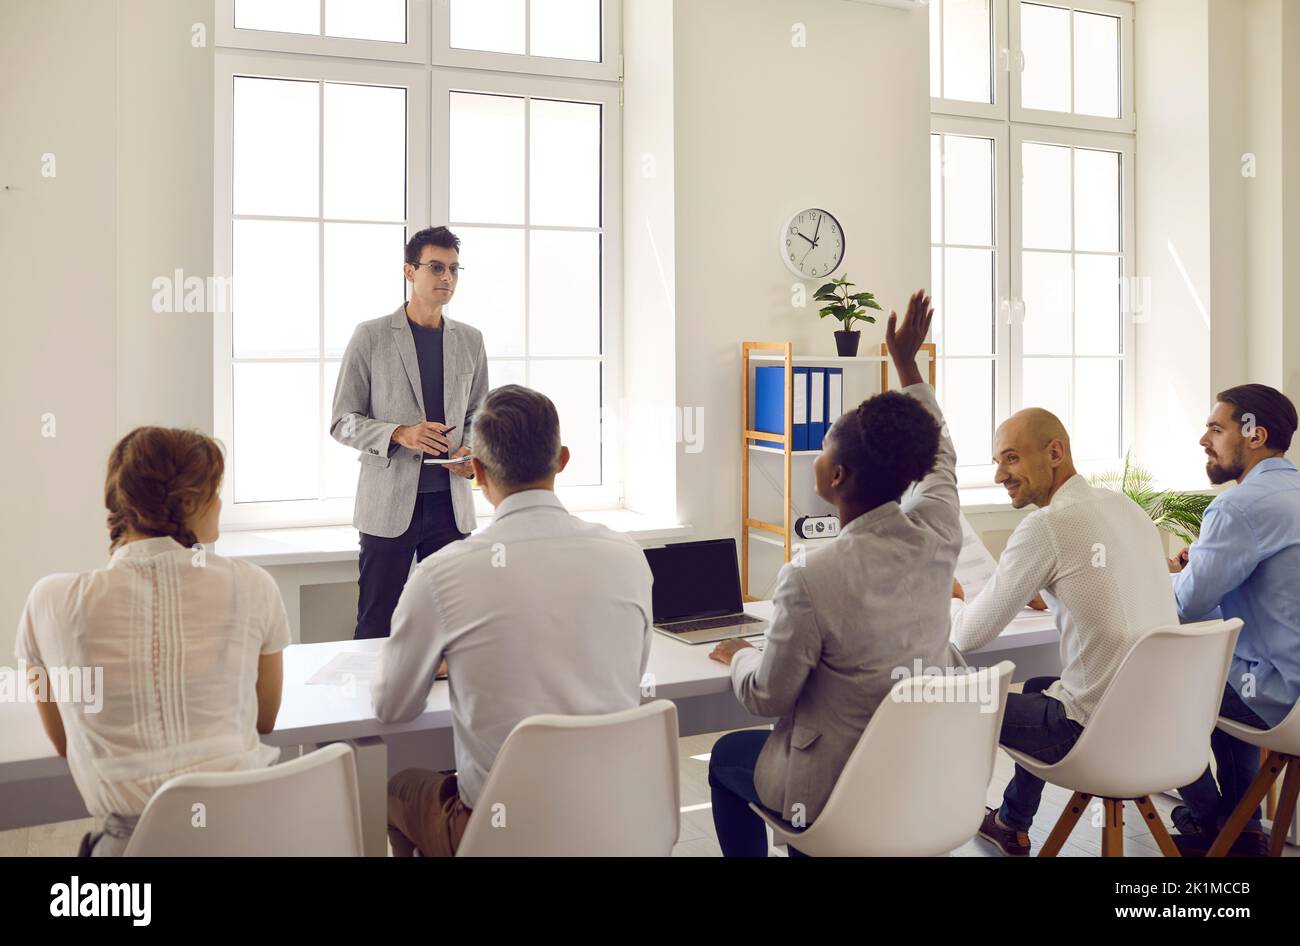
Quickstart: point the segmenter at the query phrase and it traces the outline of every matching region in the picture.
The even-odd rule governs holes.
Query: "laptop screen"
[[[645,554],[653,575],[653,610],[655,623],[719,616],[737,613],[743,611],[735,539],[723,539],[671,544],[663,547],[646,549]]]

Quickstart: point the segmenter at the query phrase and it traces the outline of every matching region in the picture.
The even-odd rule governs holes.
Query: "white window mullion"
[[[310,357],[234,358],[233,312],[214,314],[214,431],[227,447],[227,474],[223,487],[223,528],[231,530],[265,527],[292,527],[346,523],[352,519],[352,498],[330,497],[328,424],[334,391],[326,381],[340,355],[326,351],[325,245],[325,90],[332,83],[401,89],[405,99],[406,201],[402,219],[380,220],[346,219],[347,224],[381,224],[402,229],[427,205],[427,67],[388,63],[366,63],[354,60],[323,60],[219,50],[214,88],[214,277],[232,276],[234,225],[240,219],[311,223],[318,229],[316,242],[318,308],[312,327],[316,352]],[[318,126],[316,212],[314,216],[233,214],[234,85],[237,77],[311,82],[317,89]],[[317,459],[314,486],[306,485],[303,499],[235,503],[235,466],[243,448],[234,424],[234,371],[237,364],[314,365],[312,388],[317,402],[312,416],[321,419],[312,455]]]
[[[431,61],[436,66],[449,66],[525,75],[567,77],[589,80],[615,81],[619,79],[619,62],[621,31],[621,0],[599,0],[600,61],[562,58],[533,54],[531,28],[533,13],[530,2],[524,3],[524,52],[517,53],[455,47],[451,43],[452,3],[469,2],[474,0],[438,0],[432,11]]]
[[[298,33],[235,27],[235,7],[238,0],[214,0],[215,43],[218,47],[259,51],[331,56],[387,62],[427,63],[429,55],[430,13],[430,0],[406,0],[406,22],[405,43],[325,35],[325,2],[320,0],[317,33],[302,32]]]
[[[1016,122],[1124,133],[1132,133],[1135,129],[1133,84],[1133,42],[1134,16],[1132,0],[1009,0],[1009,30],[1012,65],[1010,87],[1010,120]],[[1065,10],[1068,14],[1068,51],[1070,92],[1069,96],[1070,112],[1063,112],[1022,107],[1023,67],[1027,53],[1024,47],[1021,20],[1022,3]],[[1106,117],[1076,113],[1075,17],[1076,12],[1114,17],[1118,22],[1116,58],[1120,72],[1119,81],[1119,117]]]
[[[950,0],[931,4],[930,16],[938,25],[939,90],[937,95],[931,95],[931,113],[968,117],[1007,119],[1007,76],[1002,64],[1001,50],[1007,46],[1007,0],[989,0],[989,23],[986,32],[987,53],[984,64],[988,71],[990,102],[972,101],[948,97],[950,89],[947,65],[947,26]]]

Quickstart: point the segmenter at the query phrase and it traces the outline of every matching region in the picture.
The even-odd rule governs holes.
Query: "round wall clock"
[[[825,277],[839,267],[844,258],[845,240],[843,228],[835,217],[824,209],[812,208],[793,214],[782,228],[779,237],[779,248],[783,262],[790,271],[802,279]]]

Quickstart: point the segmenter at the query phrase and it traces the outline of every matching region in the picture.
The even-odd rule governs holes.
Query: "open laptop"
[[[735,539],[722,539],[670,544],[662,547],[645,549],[645,554],[653,575],[653,616],[655,630],[684,643],[697,644],[764,633],[767,622],[744,613],[740,586]]]

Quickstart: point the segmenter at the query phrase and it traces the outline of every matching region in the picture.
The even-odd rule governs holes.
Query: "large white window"
[[[481,329],[488,353],[492,386],[517,382],[545,393],[555,402],[572,460],[559,481],[606,505],[620,499],[608,473],[614,454],[608,435],[602,441],[602,405],[616,401],[618,365],[607,353],[617,349],[618,324],[601,315],[618,307],[617,177],[603,159],[602,141],[619,140],[617,88],[594,87],[582,90],[558,80],[534,79],[525,84],[504,75],[477,75],[470,81],[453,70],[434,70],[433,126],[448,129],[441,144],[436,139],[432,164],[434,179],[447,180],[446,207],[436,209],[463,241],[461,257],[467,268],[449,312]]]
[[[447,314],[481,329],[488,354],[490,387],[516,381],[541,390],[555,400],[573,459],[556,486],[572,509],[616,505],[622,492],[612,417],[602,418],[602,406],[617,400],[619,327],[619,82],[590,74],[617,58],[614,3],[523,2],[526,46],[507,58],[515,70],[472,71],[438,62],[439,38],[459,15],[458,42],[489,48],[513,44],[516,27],[502,4],[494,22],[479,17],[489,4],[416,0],[357,4],[343,0],[220,0],[216,86],[215,275],[232,279],[233,303],[215,316],[214,379],[215,431],[228,447],[224,521],[231,527],[349,523],[357,475],[357,454],[330,438],[328,424],[341,355],[358,322],[387,314],[407,297],[401,257],[406,238],[424,226],[447,224],[461,237],[464,273]],[[555,36],[561,7],[595,24],[596,50]],[[563,55],[584,56],[566,77]]]
[[[1112,463],[1126,451],[1132,435],[1132,320],[1124,305],[1132,276],[1133,218],[1132,14],[1130,3],[1098,0],[1056,4],[1015,0],[939,0],[931,5],[932,161],[932,283],[940,317],[934,326],[939,358],[939,396],[953,424],[963,484],[990,482],[993,428],[1011,411],[1040,405],[1058,414],[1071,432],[1075,455],[1084,468]],[[997,49],[997,36],[1009,35],[1013,46]]]

